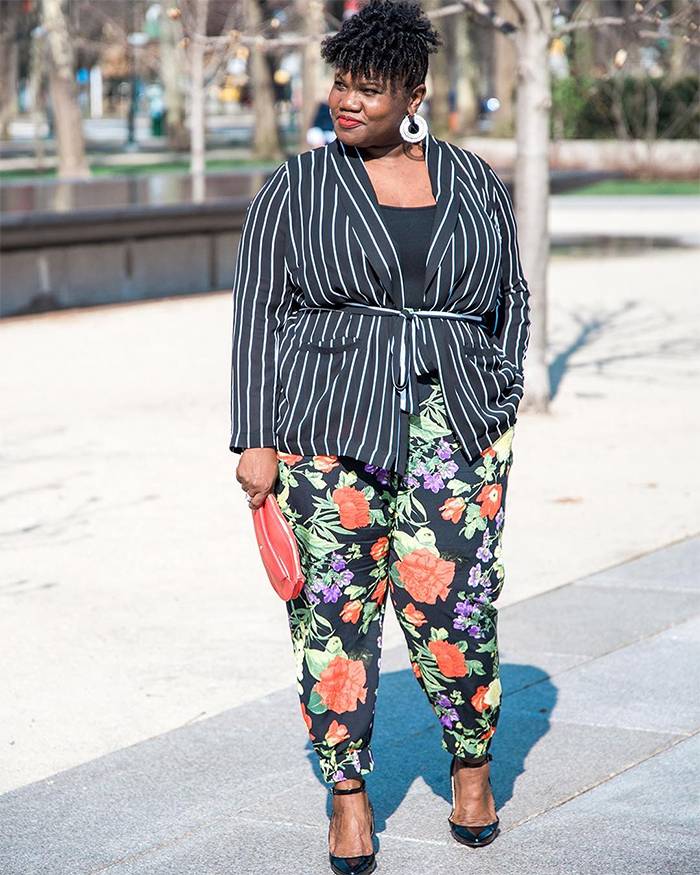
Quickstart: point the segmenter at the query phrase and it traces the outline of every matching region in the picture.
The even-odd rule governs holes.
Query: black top
[[[404,278],[406,306],[419,309],[424,307],[424,283],[427,257],[436,205],[413,207],[403,207],[379,204],[385,224],[391,235],[398,254]]]

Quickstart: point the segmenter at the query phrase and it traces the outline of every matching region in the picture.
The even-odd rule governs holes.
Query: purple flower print
[[[481,638],[482,636],[481,630],[479,626],[475,625],[470,625],[467,630],[470,636],[477,638]]]
[[[402,480],[402,484],[404,487],[413,488],[417,487],[419,485],[419,481],[415,477],[411,475],[404,475]]]
[[[355,576],[353,572],[348,569],[342,572],[339,577],[340,583],[344,586],[350,584]]]
[[[471,587],[477,587],[483,583],[483,579],[481,565],[482,564],[478,563],[469,570],[468,584]]]
[[[436,699],[436,704],[440,707],[444,708],[448,708],[452,706],[452,703],[449,697],[443,694],[439,694]]]
[[[504,520],[505,512],[504,514],[504,509],[503,504],[499,509],[494,519],[495,523],[495,527],[497,531],[502,527]]]
[[[385,485],[389,484],[390,477],[389,470],[378,466],[367,463],[364,467],[364,471],[373,474],[380,484]]]
[[[426,468],[424,462],[420,462],[412,469],[411,473],[417,477],[419,477],[425,474],[429,473]]]
[[[460,617],[467,617],[474,612],[474,605],[469,604],[469,602],[458,602],[455,606],[455,614],[459,614]]]
[[[445,460],[451,458],[452,454],[452,450],[448,442],[443,439],[441,439],[438,445],[436,452],[438,456],[441,460]]]
[[[488,546],[489,536],[489,532],[487,528],[483,533],[482,544],[476,551],[477,558],[484,562],[487,562],[494,556]]]
[[[335,782],[339,782],[345,780],[346,780],[345,775],[343,770],[338,770],[333,774],[332,779]]]
[[[458,470],[458,465],[454,461],[450,461],[440,466],[440,470],[442,475],[445,479],[451,479],[455,475]]]
[[[457,712],[453,707],[440,716],[439,720],[441,724],[447,728],[452,728],[453,724],[458,721],[459,717]]]
[[[439,473],[427,474],[424,477],[424,488],[433,492],[436,493],[441,489],[443,489],[445,485],[443,480]]]
[[[337,602],[341,594],[341,591],[339,587],[336,583],[335,583],[323,588],[323,597],[324,603],[333,603]]]
[[[331,568],[335,571],[339,572],[344,570],[347,564],[346,560],[337,554],[333,554],[333,558],[331,564]]]

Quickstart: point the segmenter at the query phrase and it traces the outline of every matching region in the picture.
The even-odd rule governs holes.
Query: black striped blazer
[[[287,159],[269,177],[247,207],[238,249],[233,284],[230,451],[267,446],[300,455],[346,455],[404,474],[407,454],[407,413],[417,412],[416,375],[438,370],[451,425],[471,461],[514,423],[523,391],[523,366],[529,339],[529,289],[521,267],[512,201],[504,184],[484,159],[427,133],[423,148],[437,205],[426,265],[424,309],[406,308],[401,265],[359,150],[338,140]]]

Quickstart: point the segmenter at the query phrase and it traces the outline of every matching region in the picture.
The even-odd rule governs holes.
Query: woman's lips
[[[358,121],[345,117],[339,116],[337,120],[339,125],[344,128],[354,128],[363,124],[359,121]]]

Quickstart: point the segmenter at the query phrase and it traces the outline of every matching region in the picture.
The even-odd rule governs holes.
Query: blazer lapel
[[[425,279],[423,292],[427,292],[432,280],[440,265],[456,226],[459,213],[459,197],[456,191],[456,168],[448,147],[440,140],[428,134],[426,145],[426,157],[436,202],[436,207],[427,258]]]
[[[356,146],[346,146],[337,138],[329,146],[341,201],[351,221],[352,228],[383,286],[397,306],[404,307],[402,273],[397,251],[382,217],[375,191],[359,151]],[[428,132],[424,151],[436,204],[436,208],[426,262],[424,292],[428,289],[445,253],[457,221],[459,210],[459,199],[455,191],[455,166],[448,149],[440,141]]]

